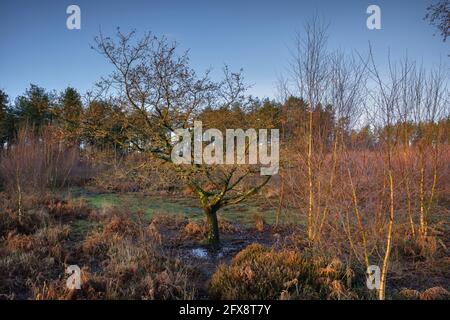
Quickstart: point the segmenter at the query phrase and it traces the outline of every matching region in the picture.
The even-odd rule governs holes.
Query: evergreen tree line
[[[131,150],[128,146],[134,143],[141,144],[150,142],[139,129],[139,114],[128,110],[116,101],[94,100],[84,103],[80,94],[76,89],[69,87],[59,94],[31,84],[24,94],[18,97],[12,102],[4,91],[0,89],[0,148],[5,149],[13,145],[19,129],[24,127],[31,128],[37,132],[44,126],[50,125],[59,129],[64,140],[74,145],[104,149],[112,148],[124,155]],[[376,130],[370,123],[359,128],[350,128],[350,119],[341,118],[336,119],[332,105],[316,105],[313,111],[313,130],[315,139],[320,141],[326,147],[331,148],[334,133],[339,131],[349,148],[376,148],[382,141],[381,137],[388,131],[393,132],[392,138],[394,143],[414,145],[425,139],[434,139],[433,143],[448,143],[450,138],[450,115],[432,122],[398,121],[394,124]],[[250,99],[245,104],[229,106],[217,109],[205,108],[197,118],[203,121],[204,126],[222,129],[231,128],[279,128],[282,145],[287,147],[305,133],[308,118],[309,106],[302,98],[291,96],[281,103],[268,99]],[[426,136],[430,132],[440,132],[432,137]]]

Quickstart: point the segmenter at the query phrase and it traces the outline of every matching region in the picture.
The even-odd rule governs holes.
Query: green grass
[[[105,207],[111,207],[126,208],[132,212],[143,211],[145,217],[149,219],[156,214],[182,214],[186,217],[193,220],[203,219],[203,213],[195,198],[166,197],[145,195],[138,193],[88,193],[78,190],[73,196],[86,199],[91,206],[98,209]],[[267,223],[272,224],[276,222],[276,209],[266,205],[262,199],[252,198],[241,204],[224,208],[219,211],[219,216],[226,220],[246,226],[253,226],[255,213],[261,215]],[[298,213],[291,211],[280,214],[280,223],[299,223],[300,219]]]

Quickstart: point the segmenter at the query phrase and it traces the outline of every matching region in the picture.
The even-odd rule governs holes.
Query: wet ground
[[[260,243],[269,246],[276,246],[282,242],[282,238],[289,234],[287,229],[275,228],[269,226],[265,226],[264,230],[260,231],[253,229],[243,228],[236,232],[222,234],[221,244],[220,248],[214,249],[207,245],[200,245],[198,241],[194,242],[187,241],[185,244],[178,246],[175,250],[176,255],[186,262],[196,267],[199,272],[198,298],[203,299],[208,299],[207,290],[209,280],[220,264],[228,264],[235,255],[249,245],[253,243]]]

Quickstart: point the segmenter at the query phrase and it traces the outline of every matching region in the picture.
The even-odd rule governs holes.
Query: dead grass
[[[106,287],[106,298],[111,299],[192,299],[194,296],[194,290],[190,288],[191,284],[189,272],[179,259],[168,257],[156,247],[148,243],[137,245],[129,240],[116,241],[110,244],[107,254],[109,258],[105,270],[105,274],[108,279]]]
[[[87,218],[90,214],[92,210],[84,199],[75,199],[77,200],[71,199],[65,200],[52,198],[45,202],[45,206],[47,211],[52,217],[57,218],[80,219]]]
[[[421,292],[416,290],[410,289],[402,289],[399,293],[399,297],[400,299],[411,300],[450,300],[450,292],[446,289],[442,287],[432,287]]]
[[[193,272],[190,267],[164,249],[154,224],[147,224],[139,214],[130,215],[123,208],[100,213],[90,209],[84,201],[62,200],[56,197],[51,199],[26,199],[23,214],[19,219],[17,209],[11,201],[2,202],[7,212],[1,224],[4,241],[0,245],[0,298],[13,299],[22,298],[43,299],[192,299],[196,293],[192,284]],[[65,281],[65,268],[71,264],[78,264],[82,269],[82,289],[73,291],[66,288]],[[84,239],[74,232],[70,224],[74,221],[91,221],[96,227],[88,231]]]
[[[197,243],[206,233],[206,222],[186,219],[183,215],[157,214],[149,221],[141,214],[132,213],[124,206],[93,210],[85,203],[59,197],[39,199],[35,197],[25,198],[23,215],[20,222],[12,199],[4,195],[5,199],[3,203],[5,215],[1,221],[3,241],[0,245],[0,298],[15,299],[192,299],[197,297],[197,289],[203,286],[206,276],[199,271],[202,266],[190,265],[198,262],[181,259],[174,251],[178,246]],[[262,223],[264,231],[258,230],[258,219],[255,219],[255,230],[247,231],[220,218],[220,226],[222,234],[234,236],[251,233],[263,242],[266,236],[273,236],[274,249],[254,244],[237,254],[230,263],[219,266],[209,282],[209,297],[227,299],[343,299],[371,298],[364,286],[364,277],[357,263],[349,267],[347,261],[319,254],[303,236],[302,228],[298,226],[285,226],[271,227]],[[396,265],[400,266],[409,261],[419,261],[425,270],[445,258],[443,247],[439,242],[439,235],[447,229],[443,226],[422,243],[405,239],[396,238]],[[422,278],[420,286],[422,291],[404,291],[397,297],[401,299],[447,299],[445,285],[440,289],[434,284],[424,287],[429,282]],[[71,264],[78,264],[82,269],[82,289],[73,291],[65,287],[65,268]],[[85,233],[77,233],[72,224],[78,220],[89,226]],[[426,273],[431,280],[440,269]],[[407,273],[399,271],[399,276]],[[348,253],[342,252],[343,258]]]
[[[261,214],[257,213],[253,216],[255,227],[255,229],[261,232],[264,230],[265,222],[264,218]]]

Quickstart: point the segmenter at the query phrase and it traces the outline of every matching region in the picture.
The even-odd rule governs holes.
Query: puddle
[[[191,253],[194,257],[204,259],[208,258],[208,251],[206,249],[202,248],[195,248],[191,250]]]
[[[196,258],[203,259],[221,259],[227,254],[236,250],[236,248],[230,247],[223,247],[218,250],[209,250],[205,248],[201,247],[196,247],[198,248],[194,248],[190,249],[190,255]]]

